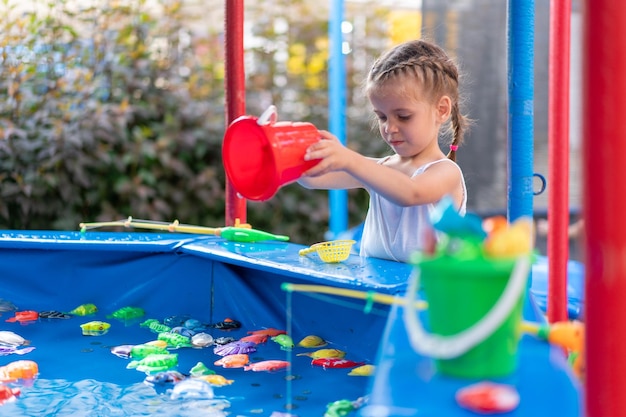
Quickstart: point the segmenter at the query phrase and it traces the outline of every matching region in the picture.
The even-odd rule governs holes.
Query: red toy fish
[[[21,392],[19,388],[12,388],[8,386],[0,384],[0,405],[1,405],[8,402],[15,401],[17,396],[18,396],[22,393]]]
[[[267,342],[268,336],[263,334],[253,334],[240,338],[239,341],[246,342],[251,342],[257,344],[263,344]]]
[[[256,372],[261,371],[273,371],[285,368],[290,366],[290,362],[281,360],[267,360],[259,362],[253,363],[249,365],[243,367],[245,371],[251,370]]]
[[[355,362],[350,360],[339,358],[318,358],[312,360],[312,365],[319,366],[323,367],[324,369],[329,368],[350,368],[358,366],[364,365],[364,362]]]
[[[519,405],[520,399],[518,392],[513,386],[488,382],[481,382],[458,390],[455,396],[457,403],[462,407],[478,413],[486,414],[503,413],[512,411]]]
[[[6,320],[6,322],[16,322],[25,323],[35,321],[39,319],[39,313],[35,311],[29,311],[31,310],[27,311],[16,311],[14,317],[12,317]]]
[[[249,331],[248,334],[253,335],[264,335],[269,337],[273,337],[278,335],[281,334],[286,334],[286,331],[273,328],[266,328],[268,329],[263,329],[259,330]]]

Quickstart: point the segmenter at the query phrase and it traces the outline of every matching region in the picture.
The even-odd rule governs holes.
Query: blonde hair
[[[456,161],[456,151],[463,142],[463,136],[470,123],[469,119],[459,111],[459,72],[457,66],[447,55],[443,49],[432,43],[422,40],[413,40],[401,44],[391,49],[375,61],[368,75],[365,87],[365,93],[370,93],[384,87],[387,82],[402,77],[411,77],[422,87],[423,91],[433,103],[446,94],[451,100],[450,130],[452,134],[452,140],[447,158]]]

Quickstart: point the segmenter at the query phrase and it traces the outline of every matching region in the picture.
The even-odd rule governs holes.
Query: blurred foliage
[[[39,2],[35,12],[18,12],[15,0],[0,0],[0,14],[16,18],[0,20],[0,151],[0,229],[77,229],[79,222],[117,220],[130,216],[139,219],[180,222],[214,227],[224,225],[224,173],[221,161],[221,142],[224,131],[224,48],[221,21],[201,35],[187,27],[194,17],[186,14],[181,0],[157,0],[158,7],[147,7],[146,0],[106,2],[89,7],[64,0]],[[278,107],[280,120],[306,120],[325,130],[328,123],[327,71],[328,47],[326,13],[316,13],[313,2],[260,0],[247,5],[246,18],[251,21],[257,43],[247,49],[247,113],[259,114],[271,103]],[[291,236],[293,241],[307,244],[323,240],[329,217],[327,193],[289,184],[268,202],[248,202],[247,219],[255,228]],[[364,68],[386,45],[373,44],[368,51],[365,39],[353,40],[354,47],[361,47],[358,59],[347,54],[348,83],[347,110],[349,146],[370,156],[388,152],[367,118],[367,103],[359,90]],[[364,190],[349,191],[349,214],[351,227],[363,220],[368,200]],[[374,39],[381,39],[383,10],[373,6],[368,12]],[[300,16],[295,23],[287,16]],[[264,13],[270,7],[277,13]]]

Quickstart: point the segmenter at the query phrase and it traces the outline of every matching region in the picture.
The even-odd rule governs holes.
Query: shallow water
[[[0,317],[0,330],[10,330],[29,340],[36,350],[23,355],[0,356],[0,366],[13,361],[25,359],[37,362],[40,374],[37,379],[29,383],[10,384],[21,387],[22,392],[17,400],[0,406],[0,416],[223,416],[269,416],[273,413],[289,413],[299,416],[322,416],[328,403],[343,399],[354,400],[364,395],[368,377],[348,376],[349,369],[325,369],[311,365],[311,358],[296,354],[316,350],[311,348],[296,347],[291,351],[281,350],[277,343],[270,340],[259,346],[257,352],[249,354],[251,362],[272,359],[291,360],[292,369],[272,372],[258,372],[221,368],[213,363],[222,357],[213,353],[213,347],[199,348],[182,348],[171,351],[178,354],[179,364],[175,369],[185,374],[200,361],[218,374],[235,381],[230,386],[214,387],[215,396],[212,400],[188,398],[171,399],[171,387],[154,387],[142,382],[147,374],[125,367],[130,360],[115,356],[110,351],[111,347],[126,344],[141,344],[157,338],[157,334],[139,325],[140,320],[130,324],[106,318],[106,312],[86,317],[74,317],[64,320],[42,319],[27,325],[3,322],[13,314],[6,312]],[[111,323],[111,329],[102,336],[83,336],[79,325],[94,320],[100,320]],[[209,331],[214,337],[229,336],[237,339],[256,329],[242,328],[228,331],[215,329]],[[333,345],[328,346],[347,351],[346,358],[354,361],[372,363],[372,358],[359,357],[355,348]],[[306,335],[294,335],[295,343]]]

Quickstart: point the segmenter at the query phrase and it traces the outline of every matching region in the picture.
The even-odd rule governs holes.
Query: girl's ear
[[[437,110],[438,121],[443,124],[447,121],[451,114],[452,108],[452,103],[450,97],[444,94],[439,100],[437,104],[436,110]]]

